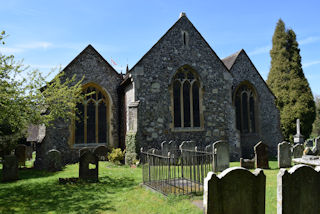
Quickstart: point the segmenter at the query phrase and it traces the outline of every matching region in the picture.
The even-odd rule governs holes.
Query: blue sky
[[[247,53],[265,80],[270,68],[270,60],[269,51],[272,45],[272,36],[277,22],[279,18],[283,19],[287,28],[292,28],[297,35],[297,39],[300,45],[303,68],[314,95],[320,95],[320,1],[316,0],[300,1],[296,0],[242,1],[231,0],[227,1],[192,1],[146,0],[126,1],[116,0],[104,1],[94,0],[90,1],[74,0],[37,1],[33,0],[23,1],[11,0],[1,1],[0,12],[0,30],[5,30],[8,35],[5,46],[0,47],[0,53],[5,54],[14,54],[17,59],[23,59],[25,65],[29,65],[33,69],[38,69],[42,72],[47,73],[53,68],[64,67],[85,48],[88,44],[92,44],[99,53],[111,64],[111,57],[116,63],[115,69],[119,72],[125,72],[126,63],[131,68],[177,20],[181,11],[186,12],[187,16],[221,59],[243,48]]]

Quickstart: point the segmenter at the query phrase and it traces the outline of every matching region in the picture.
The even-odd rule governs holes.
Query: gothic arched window
[[[256,131],[256,102],[256,98],[253,87],[247,84],[241,84],[238,88],[235,95],[235,99],[236,119],[236,124],[238,131],[239,129],[241,133],[255,133]]]
[[[175,128],[196,128],[200,127],[200,82],[198,77],[196,73],[188,66],[182,66],[178,71],[173,78],[173,87],[172,85],[173,93],[173,124]]]
[[[78,119],[75,121],[74,128],[74,143],[77,144],[103,143],[106,144],[108,137],[108,120],[107,116],[108,108],[108,103],[107,94],[102,91],[98,86],[91,85],[83,90],[83,94],[90,94],[85,97],[82,102],[77,104],[77,115]]]

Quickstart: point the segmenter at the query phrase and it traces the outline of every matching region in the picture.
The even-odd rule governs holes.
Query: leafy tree
[[[75,83],[75,77],[67,79],[61,71],[52,81],[47,82],[45,76],[42,76],[40,72],[36,70],[29,72],[27,68],[22,65],[21,62],[16,62],[13,55],[7,56],[0,53],[0,150],[3,154],[7,154],[14,149],[18,139],[26,135],[27,127],[31,124],[41,124],[50,125],[50,122],[58,118],[61,118],[66,121],[71,119],[77,102],[81,99],[81,81]],[[3,40],[6,32],[2,31],[0,38],[1,44],[4,44]]]
[[[315,98],[316,110],[316,118],[313,124],[312,136],[315,137],[320,136],[320,96],[316,96]]]
[[[277,98],[276,103],[280,111],[282,133],[287,140],[291,140],[296,131],[296,119],[299,118],[301,122],[301,132],[307,139],[312,131],[312,125],[315,118],[315,106],[312,93],[307,80],[304,75],[302,68],[300,52],[294,31],[292,29],[286,30],[284,22],[280,19],[277,24],[272,40],[273,46],[270,52],[271,58],[271,68],[268,77],[267,83]]]

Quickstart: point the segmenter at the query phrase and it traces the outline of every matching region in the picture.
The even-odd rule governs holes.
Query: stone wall
[[[277,151],[277,144],[281,142],[283,138],[282,134],[280,130],[280,118],[279,111],[276,107],[275,102],[276,99],[258,72],[245,52],[242,50],[239,54],[232,67],[230,71],[233,75],[233,89],[235,90],[239,84],[245,81],[249,81],[254,87],[257,93],[258,107],[258,111],[256,115],[256,119],[258,124],[258,135],[256,136],[253,134],[249,136],[246,136],[241,139],[242,146],[252,147],[252,154],[253,152],[253,147],[257,142],[261,140],[269,146],[271,155],[276,157]],[[242,145],[245,143],[247,145]]]
[[[138,115],[137,139],[143,147],[152,148],[150,147],[160,148],[160,143],[165,140],[173,140],[180,142],[187,140],[195,140],[199,145],[204,146],[218,140],[227,140],[230,144],[230,152],[235,158],[239,158],[239,137],[235,128],[235,115],[231,97],[232,77],[224,65],[200,34],[186,17],[182,16],[174,25],[130,71],[134,83],[135,95],[138,102],[139,100]],[[171,94],[170,88],[172,79],[177,70],[183,65],[189,65],[196,71],[200,78],[202,86],[200,94],[200,112],[202,112],[203,122],[203,127],[199,130],[192,130],[178,131],[173,129],[173,120]],[[183,31],[187,36],[186,43],[183,42]]]
[[[119,141],[119,112],[118,87],[122,79],[121,75],[116,72],[103,58],[90,44],[64,69],[65,74],[65,78],[70,78],[74,75],[76,75],[76,82],[80,80],[84,75],[83,85],[89,83],[93,83],[103,88],[109,96],[110,102],[110,118],[108,138],[109,147],[118,147]],[[35,166],[38,168],[46,168],[45,164],[46,152],[52,149],[56,149],[62,153],[62,160],[64,164],[78,161],[78,147],[74,147],[71,137],[72,133],[72,128],[70,124],[67,124],[62,121],[55,121],[53,126],[47,127],[46,136],[43,141],[43,142],[37,145],[36,161]]]

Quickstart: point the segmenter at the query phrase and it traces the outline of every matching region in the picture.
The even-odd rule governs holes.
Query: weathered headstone
[[[164,141],[160,144],[161,146],[161,150],[162,156],[166,156],[170,150],[169,146],[169,142],[165,141]]]
[[[297,131],[296,135],[293,136],[294,140],[294,144],[295,143],[303,144],[304,140],[304,136],[300,133],[300,121],[298,118],[296,121],[296,127]]]
[[[33,147],[31,146],[27,146],[26,149],[26,156],[27,160],[31,160],[32,159]]]
[[[81,157],[81,155],[88,151],[90,151],[90,149],[86,147],[84,147],[80,149],[79,152],[79,157]]]
[[[289,143],[285,141],[282,141],[284,142],[278,144],[278,167],[281,168],[286,168],[291,167],[291,163],[292,159],[291,154],[291,147]]]
[[[204,211],[205,214],[265,214],[265,200],[266,178],[262,169],[256,169],[252,174],[249,170],[239,167],[232,167],[224,170],[221,174],[217,175],[210,171],[204,181],[204,195],[203,199]]]
[[[103,160],[103,161],[107,160],[108,151],[109,151],[107,147],[108,146],[101,145],[99,146],[98,146],[94,149],[93,153],[100,159],[98,160]]]
[[[292,149],[293,157],[294,158],[301,158],[303,154],[304,148],[305,147],[301,144],[298,144],[294,145]]]
[[[85,180],[93,181],[97,182],[98,180],[98,164],[99,162],[98,157],[91,152],[90,151],[86,151],[80,156],[79,173],[79,178]]]
[[[196,148],[196,144],[195,141],[184,141],[180,144],[179,148],[181,152],[182,160],[183,158],[183,163],[188,165],[192,164],[193,159],[195,155]]]
[[[26,151],[26,145],[22,144],[18,144],[15,149],[15,152],[14,152],[18,160],[19,166],[25,166],[26,156],[27,156]]]
[[[255,167],[255,162],[254,158],[252,159],[248,159],[240,158],[240,167],[242,167],[248,169],[254,169]]]
[[[319,168],[313,169],[312,167],[304,165],[295,165],[288,171],[285,169],[280,169],[277,178],[277,214],[320,214],[320,175]]]
[[[269,169],[268,156],[268,146],[261,141],[254,146],[255,158],[256,164],[256,168]]]
[[[2,179],[2,181],[6,182],[9,181],[13,181],[18,179],[18,161],[16,156],[14,155],[6,155],[5,157],[4,155],[3,162]]]
[[[220,172],[228,168],[229,168],[230,157],[229,152],[229,146],[228,142],[224,141],[218,141],[214,143],[212,149],[213,147],[213,171],[216,172]]]
[[[47,166],[49,171],[60,171],[62,169],[62,165],[61,152],[57,150],[53,149],[47,152]]]

